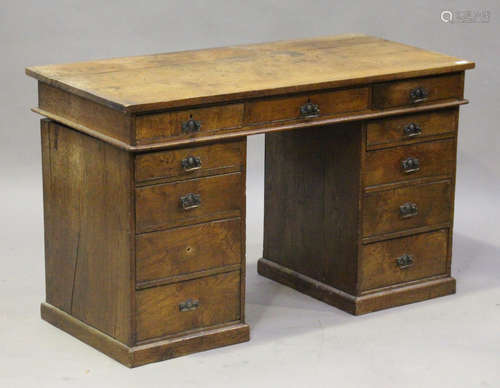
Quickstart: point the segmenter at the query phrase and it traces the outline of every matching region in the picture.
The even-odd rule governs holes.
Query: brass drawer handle
[[[199,306],[199,300],[195,300],[189,299],[179,304],[179,310],[180,312],[184,312],[196,310]]]
[[[412,157],[408,157],[408,158],[402,161],[401,163],[401,167],[404,173],[408,174],[412,173],[417,172],[420,170],[420,164],[419,159]]]
[[[414,264],[414,260],[413,256],[406,254],[404,254],[396,259],[396,263],[400,269],[406,269],[413,266]]]
[[[309,100],[308,102],[300,107],[300,112],[301,116],[306,117],[314,117],[319,116],[320,112],[320,110],[318,104],[311,103]]]
[[[413,137],[418,136],[422,134],[422,129],[416,124],[412,122],[413,123],[410,123],[403,128],[403,132],[406,137]]]
[[[399,211],[400,209],[400,214],[402,218],[408,218],[416,216],[418,213],[418,209],[416,204],[414,203],[407,202],[400,206]]]
[[[202,163],[200,158],[198,157],[188,156],[181,161],[181,164],[184,170],[184,171],[188,172],[200,169],[202,167]]]
[[[417,87],[415,88],[410,90],[409,95],[410,99],[412,103],[418,103],[427,100],[429,94],[427,90],[425,88],[421,87]]]
[[[201,122],[193,119],[191,115],[188,121],[181,123],[182,131],[185,133],[192,133],[200,131],[201,126]]]
[[[199,207],[201,204],[201,196],[198,194],[190,193],[188,194],[180,197],[180,203],[183,209],[186,210],[190,210]]]

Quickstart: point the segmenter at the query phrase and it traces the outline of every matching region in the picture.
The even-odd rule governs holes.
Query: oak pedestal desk
[[[266,133],[264,251],[258,263],[258,273],[355,315],[454,293],[456,284],[450,273],[458,118],[459,106],[468,102],[463,97],[464,71],[475,67],[472,62],[365,35],[339,36],[27,68],[26,73],[38,80],[39,106],[33,110],[45,117],[41,122],[45,233],[46,301],[41,307],[42,318],[130,367],[249,340],[249,328],[244,319],[245,285],[245,205],[246,135]]]

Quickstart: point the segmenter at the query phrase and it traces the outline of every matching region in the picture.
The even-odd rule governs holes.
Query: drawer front
[[[445,223],[450,221],[451,199],[451,186],[450,181],[440,181],[425,184],[408,186],[395,189],[366,193],[364,197],[363,224],[363,235],[367,236],[399,231],[419,227]]]
[[[409,142],[417,141],[432,136],[455,133],[457,129],[458,117],[458,109],[428,112],[386,119],[370,121],[367,124],[367,148],[379,148],[396,144],[403,144]]]
[[[135,124],[136,128],[136,139],[138,144],[148,143],[162,140],[162,139],[181,136],[194,136],[198,134],[204,134],[215,131],[225,129],[236,128],[242,126],[243,112],[244,104],[230,104],[225,105],[203,108],[188,109],[154,114],[150,114],[137,116]]]
[[[136,225],[137,233],[197,223],[212,220],[239,216],[242,203],[242,180],[240,172],[228,174],[164,184],[136,188]]]
[[[215,221],[198,225],[178,228],[139,235],[136,239],[136,277],[137,283],[165,278],[173,276],[241,263],[241,218],[231,219],[232,220]]]
[[[311,116],[326,116],[346,112],[352,112],[367,109],[369,104],[369,87],[348,89],[289,97],[279,97],[253,101],[246,104],[246,122],[250,124],[254,123],[287,120],[301,119],[308,115],[307,109],[301,114],[301,107],[305,106],[308,102],[318,107],[320,113],[311,112]]]
[[[240,316],[240,271],[234,271],[213,276],[142,290],[136,292],[137,316],[136,328],[138,341],[159,337],[239,320]]]
[[[424,233],[413,236],[399,238],[363,245],[361,249],[360,262],[360,275],[359,282],[361,290],[368,290],[421,279],[447,273],[448,228],[434,232]]]
[[[458,99],[462,98],[463,92],[463,79],[461,74],[452,74],[448,75],[421,78],[377,84],[373,86],[373,106],[380,109],[407,105],[413,105],[424,102],[429,102],[444,99],[454,98]]]
[[[210,145],[173,150],[140,154],[136,156],[135,165],[135,177],[137,183],[158,179],[183,179],[213,175],[236,171],[240,171],[244,163],[244,156],[245,144],[242,140],[237,142],[221,143]]]
[[[389,183],[408,180],[417,178],[437,176],[452,176],[455,168],[455,139],[447,139],[438,141],[402,146],[374,151],[366,151],[363,172],[363,182],[365,186]]]

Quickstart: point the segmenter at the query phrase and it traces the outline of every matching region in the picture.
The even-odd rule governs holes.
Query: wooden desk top
[[[370,36],[350,34],[345,35],[257,44],[102,60],[60,65],[37,66],[27,68],[25,73],[39,80],[112,108],[128,112],[143,112],[190,105],[213,103],[245,98],[315,90],[458,71],[473,68],[475,63],[449,56]]]

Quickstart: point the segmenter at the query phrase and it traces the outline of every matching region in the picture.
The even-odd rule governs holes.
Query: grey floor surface
[[[468,167],[459,174],[456,205],[453,273],[458,282],[458,291],[455,295],[357,317],[352,316],[257,275],[255,262],[261,253],[262,205],[262,138],[249,139],[249,154],[248,217],[247,320],[251,327],[251,342],[175,359],[130,370],[39,319],[39,303],[44,299],[41,181],[37,167],[23,172],[13,185],[3,185],[0,194],[2,209],[0,220],[2,263],[0,275],[0,387],[240,387],[454,387],[500,387],[500,245],[497,225],[500,214],[498,210],[499,188],[486,186],[493,176],[494,166],[478,166],[463,153],[461,163]]]

